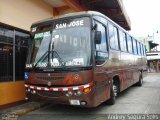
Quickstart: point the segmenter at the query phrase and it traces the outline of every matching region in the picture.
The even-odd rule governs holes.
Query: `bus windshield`
[[[75,67],[75,66],[79,67],[83,67],[90,66],[91,64],[91,40],[90,36],[91,28],[90,21],[89,17],[85,17],[83,18],[69,19],[61,21],[62,20],[56,21],[50,25],[43,26],[37,27],[32,28],[32,31],[34,31],[33,38],[32,49],[30,52],[29,64],[35,67],[51,67],[55,68],[70,67]]]

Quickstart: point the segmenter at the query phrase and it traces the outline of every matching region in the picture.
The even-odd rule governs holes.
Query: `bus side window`
[[[110,47],[113,49],[119,50],[118,37],[118,31],[116,27],[115,27],[111,24],[108,25],[109,31],[109,37],[110,43]]]
[[[97,24],[97,28],[96,31],[100,31],[101,33],[101,43],[100,44],[96,44],[96,56],[95,54],[96,65],[100,65],[104,63],[108,57],[107,47],[106,34],[106,27],[104,25],[97,21],[95,21],[95,24]]]
[[[118,30],[115,26],[114,28],[114,32],[115,44],[115,49],[118,50],[119,50],[118,35]]]
[[[144,56],[146,56],[146,47],[143,45]]]
[[[137,43],[138,55],[141,55],[140,46],[140,44],[137,40]]]
[[[140,48],[141,52],[141,56],[143,56],[142,44],[140,42],[140,46],[141,50]]]
[[[132,43],[132,39],[131,36],[127,35],[127,39],[128,45],[127,43],[128,47],[128,51],[129,53],[133,53]]]
[[[122,51],[126,52],[127,50],[126,36],[126,35],[123,31],[119,30],[119,35],[120,45],[121,51]]]
[[[134,54],[137,54],[137,49],[136,40],[135,39],[131,39],[133,40],[133,48]]]
[[[145,56],[144,45],[142,43],[142,46],[143,56]]]

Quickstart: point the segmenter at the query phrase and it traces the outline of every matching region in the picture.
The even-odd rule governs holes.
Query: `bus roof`
[[[64,18],[71,17],[75,16],[73,17],[80,16],[86,16],[84,15],[88,16],[86,15],[90,16],[95,15],[100,16],[106,18],[106,19],[114,24],[116,24],[116,26],[117,26],[123,30],[126,31],[126,30],[112,20],[110,18],[103,14],[99,12],[95,11],[81,11],[83,12],[78,12],[70,13],[58,16],[45,19],[38,21],[32,24],[32,26],[42,23],[47,22],[54,20]]]
[[[57,16],[45,19],[38,21],[32,24],[32,26],[35,26],[41,23],[49,22],[50,21],[59,19],[63,18],[81,16],[88,16],[86,15],[90,16],[95,15],[100,16],[105,18],[110,22],[114,24],[121,29],[126,32],[135,39],[135,37],[134,37],[127,32],[129,31],[127,31],[115,22],[105,15],[99,12],[95,11],[83,11],[81,12],[68,13],[66,14]],[[137,41],[142,43],[142,42],[136,39]]]

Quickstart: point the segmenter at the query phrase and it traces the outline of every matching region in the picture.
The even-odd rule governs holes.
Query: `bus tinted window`
[[[97,27],[97,31],[101,31],[101,36],[102,34],[101,38],[102,36],[101,40],[101,44],[96,44],[96,50],[103,51],[107,51],[107,47],[106,44],[107,46],[106,39],[105,27],[101,24],[97,22],[96,21]]]
[[[143,44],[142,46],[143,54],[144,57],[145,55],[145,49],[143,48],[145,48]]]
[[[126,34],[120,30],[119,31],[119,35],[120,43],[120,47],[122,51],[127,51],[126,44]]]
[[[138,41],[137,43],[138,55],[141,55],[140,44]]]
[[[143,50],[143,46],[144,45],[140,44],[141,48],[141,55],[143,56],[144,55]]]
[[[113,27],[113,25],[109,24],[109,32],[110,46],[111,48],[119,50],[117,49],[119,49],[118,42],[118,31],[116,27]]]
[[[144,56],[146,56],[146,50],[144,44],[143,46]]]
[[[127,41],[128,45],[127,43],[128,47],[128,51],[129,53],[133,53],[132,40],[131,36],[127,35]]]
[[[109,24],[108,26],[109,30],[109,34],[110,46],[111,48],[115,48],[114,39],[114,31],[113,27],[114,29],[113,25]]]
[[[114,28],[114,36],[115,40],[114,45],[115,43],[115,49],[119,50],[117,49],[119,49],[118,38],[118,30],[115,26]]]
[[[36,30],[38,30],[32,33],[33,37],[33,46],[32,53],[29,53],[33,56],[30,58],[31,63],[29,64],[34,64],[34,67],[37,68],[42,67],[40,68],[45,69],[47,67],[53,68],[57,68],[70,67],[76,66],[77,67],[84,66],[88,66],[92,64],[91,61],[91,55],[90,28],[90,24],[91,22],[89,17],[85,17],[81,18],[78,18],[63,20],[54,21],[54,25],[42,26],[44,25],[38,26],[37,25]],[[32,30],[34,30],[33,27]]]
[[[137,40],[133,39],[133,50],[134,54],[137,54],[137,46],[136,41]]]
[[[95,22],[97,25],[97,31],[101,31],[101,36],[102,34],[101,39],[101,43],[100,44],[96,44],[96,64],[98,65],[103,64],[108,57],[107,51],[107,47],[106,34],[106,29],[104,25],[100,23],[95,21]]]

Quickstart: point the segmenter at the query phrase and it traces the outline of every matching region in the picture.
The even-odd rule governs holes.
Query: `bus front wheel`
[[[116,87],[117,89],[116,85],[112,84],[111,87],[110,94],[110,98],[111,99],[107,100],[107,104],[110,105],[114,105],[115,104],[116,96],[117,92],[116,94]]]

